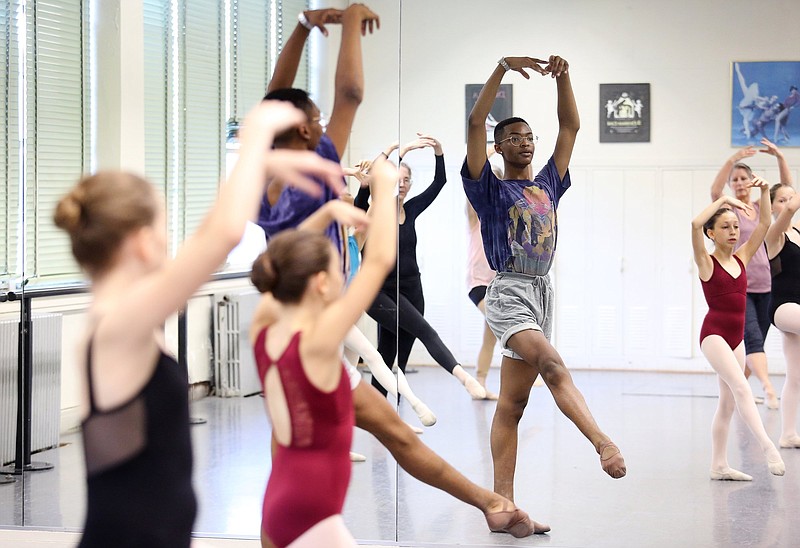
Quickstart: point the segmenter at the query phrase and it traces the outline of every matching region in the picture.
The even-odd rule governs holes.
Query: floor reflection
[[[800,537],[800,488],[800,451],[781,450],[788,471],[783,478],[770,476],[756,440],[736,415],[731,432],[730,465],[755,477],[752,483],[712,482],[708,479],[711,419],[716,405],[716,382],[712,375],[679,375],[644,373],[574,372],[574,376],[600,426],[615,438],[625,454],[629,472],[625,480],[613,481],[602,473],[593,448],[557,410],[547,388],[535,388],[522,424],[516,485],[517,503],[553,529],[549,535],[521,541],[487,531],[481,513],[443,493],[422,484],[397,469],[388,452],[369,435],[357,430],[353,449],[367,456],[367,462],[355,464],[344,517],[357,539],[403,545],[479,546],[526,545],[615,547],[622,546],[793,546]],[[207,398],[192,404],[192,415],[208,421],[192,428],[196,454],[195,483],[201,509],[194,529],[203,534],[253,538],[258,535],[262,494],[269,472],[269,430],[260,396],[241,399]],[[494,403],[472,401],[437,368],[423,368],[409,379],[418,395],[434,409],[440,421],[422,435],[425,442],[475,482],[491,487],[492,473],[489,439]],[[24,524],[33,527],[79,530],[84,510],[84,482],[79,435],[64,435],[62,447],[35,456],[55,464],[54,470],[26,474],[24,493],[22,481],[0,486],[0,524],[16,526]],[[780,424],[779,412],[758,406],[769,435],[777,441]],[[403,417],[415,425],[413,412],[401,405]],[[496,389],[499,375],[493,369],[489,383]],[[778,391],[783,380],[776,378]]]

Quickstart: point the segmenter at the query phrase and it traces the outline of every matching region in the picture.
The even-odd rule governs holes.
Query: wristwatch
[[[510,69],[510,67],[505,58],[506,57],[501,57],[497,62],[499,65],[503,67],[505,71],[511,70]]]
[[[308,20],[303,11],[301,11],[298,15],[298,22],[304,27],[310,31],[313,30],[314,26]]]

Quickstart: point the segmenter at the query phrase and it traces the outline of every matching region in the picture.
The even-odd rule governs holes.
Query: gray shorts
[[[542,332],[549,342],[552,332],[553,300],[553,290],[549,276],[535,276],[513,273],[498,273],[488,287],[485,302],[487,323],[495,335],[500,341],[503,355],[516,359],[523,359],[507,347],[508,339],[519,332],[530,329]]]

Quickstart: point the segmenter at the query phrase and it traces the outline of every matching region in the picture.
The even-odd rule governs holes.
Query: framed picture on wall
[[[649,83],[637,84],[600,84],[599,99],[599,139],[601,143],[607,143],[650,142],[650,120],[651,108]]]
[[[512,84],[501,84],[497,92],[494,103],[486,122],[486,134],[488,143],[494,143],[494,129],[498,122],[513,116],[513,89]],[[484,84],[465,84],[466,109],[465,112],[465,143],[468,129],[468,122],[469,116],[475,104]]]
[[[731,71],[731,146],[738,147],[757,144],[765,137],[779,146],[800,146],[800,65],[800,61],[757,62],[732,62]]]

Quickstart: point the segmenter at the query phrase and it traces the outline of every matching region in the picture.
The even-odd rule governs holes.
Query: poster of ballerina
[[[650,84],[600,84],[600,121],[599,125],[600,133],[599,139],[601,143],[614,142],[650,142],[650,116],[651,112],[650,93]]]
[[[765,137],[780,146],[800,146],[800,67],[800,61],[781,61],[777,62],[733,62],[731,72],[732,105],[731,146],[738,147],[757,144]]]
[[[488,117],[486,121],[486,127],[487,143],[494,143],[494,127],[501,121],[512,116],[513,108],[513,84],[501,84],[497,92],[495,100]],[[465,84],[466,113],[465,122],[465,142],[468,129],[468,119],[471,112],[483,87],[483,84]]]

